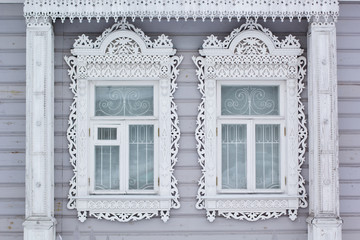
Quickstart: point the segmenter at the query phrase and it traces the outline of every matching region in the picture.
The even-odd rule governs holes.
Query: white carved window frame
[[[301,55],[303,52],[298,41],[291,34],[281,41],[268,30],[250,18],[246,23],[234,30],[223,41],[212,35],[205,40],[199,57],[192,57],[198,69],[196,73],[199,79],[199,89],[202,96],[197,119],[196,137],[199,162],[202,168],[202,176],[199,182],[196,209],[206,209],[207,219],[211,222],[215,220],[216,215],[235,219],[253,221],[275,218],[288,213],[290,220],[295,220],[297,216],[297,211],[299,207],[303,208],[307,207],[305,181],[301,173],[301,168],[305,160],[304,156],[306,147],[307,131],[304,107],[300,96],[304,88],[304,82],[306,59]],[[283,193],[258,193],[254,194],[242,193],[233,194],[219,193],[217,189],[218,159],[217,151],[221,151],[217,146],[216,126],[217,128],[218,83],[222,81],[231,81],[235,84],[245,82],[249,85],[249,81],[257,81],[268,82],[285,81],[287,103],[285,108],[286,150],[285,169],[286,185]],[[240,42],[247,38],[254,38],[265,44],[267,49],[266,53],[254,52],[250,54],[237,53],[236,48]]]
[[[73,167],[74,174],[70,182],[69,199],[67,207],[78,211],[78,219],[82,222],[86,220],[88,214],[97,218],[123,222],[145,219],[160,215],[164,222],[168,221],[170,208],[180,208],[177,181],[173,175],[174,167],[177,161],[177,156],[180,134],[176,104],[173,100],[173,95],[177,87],[176,80],[179,73],[178,67],[183,57],[173,56],[176,52],[170,39],[163,34],[153,41],[139,29],[123,20],[106,30],[94,41],[84,34],[75,41],[72,56],[64,58],[70,68],[68,71],[71,81],[70,87],[74,95],[74,100],[70,108],[69,125],[67,132],[67,138],[69,143],[70,161]],[[100,82],[105,81],[121,81],[134,82],[138,81],[156,83],[159,89],[157,99],[158,105],[159,137],[158,142],[159,150],[156,169],[158,170],[159,184],[157,194],[125,194],[113,195],[99,194],[91,195],[88,180],[90,173],[88,163],[89,153],[89,139],[88,135],[90,111],[90,93],[89,89],[92,81]],[[118,38],[130,38],[137,48],[123,48],[107,49],[110,43]]]

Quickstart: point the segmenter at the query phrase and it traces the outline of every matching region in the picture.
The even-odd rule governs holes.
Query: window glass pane
[[[95,146],[95,190],[119,190],[119,146]]]
[[[115,128],[98,128],[98,140],[116,140],[117,138],[117,129]]]
[[[222,189],[247,189],[246,172],[246,168],[247,160],[246,162],[247,150],[247,132],[246,125],[232,124],[223,124],[222,127]]]
[[[150,190],[154,189],[154,125],[129,125],[129,190]]]
[[[280,189],[280,138],[279,140],[280,132],[280,124],[258,124],[255,126],[256,152],[256,189]]]
[[[153,98],[153,86],[96,86],[95,89],[95,116],[152,116],[154,111],[153,108],[154,101]]]
[[[221,86],[221,114],[224,115],[279,115],[279,86],[259,86],[253,85],[251,86]]]

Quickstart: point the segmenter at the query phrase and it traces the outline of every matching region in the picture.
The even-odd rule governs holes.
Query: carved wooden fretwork
[[[200,165],[203,173],[199,183],[196,208],[201,209],[206,209],[208,221],[213,221],[216,215],[242,220],[254,221],[262,219],[276,218],[287,213],[291,220],[295,220],[297,216],[297,209],[307,207],[305,181],[301,173],[301,168],[305,160],[305,152],[307,136],[307,131],[304,107],[300,96],[304,88],[304,83],[306,59],[300,56],[303,52],[298,41],[291,34],[281,41],[268,30],[251,19],[237,29],[222,41],[212,35],[205,40],[199,57],[192,57],[198,69],[196,73],[199,79],[199,89],[202,97],[197,118],[196,139]],[[286,87],[286,99],[287,105],[285,109],[286,127],[287,131],[286,142],[285,164],[287,181],[284,192],[279,194],[264,193],[260,194],[230,194],[218,193],[216,184],[217,162],[216,133],[217,103],[217,81],[226,80],[243,81],[259,80],[265,81],[280,80],[285,81]]]
[[[240,0],[236,1],[232,0],[215,1],[183,0],[145,0],[141,1],[127,0],[74,0],[70,1],[52,0],[25,0],[24,14],[27,20],[45,17],[51,18],[54,20],[58,18],[64,21],[67,17],[71,22],[77,17],[81,22],[84,18],[89,21],[94,17],[98,22],[102,17],[107,21],[113,17],[116,22],[119,17],[130,17],[134,19],[138,17],[143,20],[145,18],[161,20],[163,17],[169,21],[172,17],[179,21],[180,18],[197,20],[199,18],[203,20],[208,18],[212,20],[216,18],[223,19],[231,19],[235,18],[239,20],[243,17],[247,18],[252,17],[275,20],[277,17],[283,21],[285,17],[291,19],[298,18],[317,19],[321,17],[326,19],[331,18],[336,19],[339,11],[338,0],[328,1],[305,0],[299,1],[275,1],[267,0],[263,1],[249,0]]]
[[[177,87],[176,79],[179,74],[178,67],[183,57],[174,56],[176,51],[167,36],[163,35],[153,41],[140,30],[125,21],[121,21],[105,31],[94,41],[85,35],[80,36],[74,43],[73,56],[64,58],[70,67],[69,74],[71,81],[70,87],[74,95],[74,101],[70,107],[69,126],[67,132],[67,137],[69,144],[70,161],[73,167],[74,175],[70,182],[68,209],[77,209],[79,220],[83,222],[88,214],[93,217],[124,222],[145,219],[160,215],[163,221],[167,221],[169,217],[169,209],[180,207],[177,181],[173,175],[174,167],[177,161],[180,133],[178,122],[177,107],[173,99],[173,95]],[[159,80],[159,124],[161,128],[159,140],[160,151],[159,158],[159,190],[157,195],[89,195],[88,190],[88,166],[87,121],[90,115],[88,104],[89,85],[88,81],[94,79],[98,81],[107,80],[124,80],[129,81],[136,80],[149,81]]]

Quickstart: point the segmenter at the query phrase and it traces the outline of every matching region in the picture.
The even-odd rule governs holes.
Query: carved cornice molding
[[[71,1],[53,0],[25,0],[24,14],[28,22],[32,18],[36,20],[43,17],[50,18],[54,21],[58,18],[63,22],[67,17],[71,22],[77,17],[80,22],[84,19],[90,21],[94,18],[98,21],[103,18],[107,21],[111,18],[117,19],[123,17],[138,18],[143,19],[147,18],[151,21],[153,19],[167,19],[168,21],[172,18],[178,20],[181,18],[186,19],[209,19],[214,20],[215,18],[224,19],[237,19],[253,17],[266,19],[269,18],[273,20],[278,19],[283,20],[288,17],[291,20],[295,18],[307,18],[307,20],[323,18],[336,20],[339,11],[338,0],[324,2],[315,0],[279,1],[234,0],[214,1],[207,0],[203,1],[197,0],[161,0],[157,1],[147,0],[140,1],[128,0],[75,0]]]

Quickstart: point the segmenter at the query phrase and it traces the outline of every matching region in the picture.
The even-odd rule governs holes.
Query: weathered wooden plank
[[[20,200],[18,199],[0,199],[0,207],[1,211],[0,212],[0,216],[23,216],[25,213],[25,199]]]
[[[339,158],[340,164],[355,165],[360,164],[360,148],[348,149],[342,149],[340,148],[339,154]]]
[[[360,49],[360,33],[356,33],[358,34],[342,34],[337,36],[337,49],[343,50],[348,49]]]
[[[25,100],[26,91],[25,86],[25,84],[17,85],[12,85],[8,84],[4,85],[5,84],[0,84],[0,101],[4,99],[20,99]]]
[[[17,51],[13,50],[15,51],[0,51],[0,67],[12,68],[16,68],[23,67],[26,65],[26,52],[24,51]],[[54,60],[55,68],[67,68],[66,64],[64,60],[64,54],[61,52],[55,52],[54,56]]]
[[[360,65],[356,66],[355,65],[349,66],[345,66],[341,65],[343,66],[338,66],[338,81],[341,85],[341,82],[347,82],[359,84],[359,80]]]
[[[339,168],[339,175],[340,181],[345,181],[349,182],[354,181],[359,182],[360,180],[360,173],[359,175],[360,170],[360,166],[343,166]]]
[[[359,20],[358,19],[346,18],[343,15],[343,18],[338,21],[337,24],[337,32],[338,34],[342,34],[347,33],[345,34],[354,33],[360,33],[360,30],[357,26]]]
[[[354,197],[356,198],[341,198],[340,205],[341,213],[347,214],[345,213],[352,214],[360,214],[360,206],[359,202],[360,198],[358,197]]]
[[[357,1],[353,4],[342,4],[340,3],[339,13],[340,13],[341,18],[359,18],[360,6]]]
[[[19,199],[24,200],[25,198],[25,188],[24,184],[14,184],[8,183],[8,186],[0,185],[0,191],[3,193],[0,195],[0,199]]]
[[[4,34],[2,33],[9,34],[21,34],[25,33],[26,29],[26,24],[25,19],[14,19],[10,20],[6,19],[0,19],[0,34]]]
[[[3,217],[5,216],[0,216],[0,227],[1,225],[0,232],[1,236],[4,236],[5,233],[9,234],[14,233],[21,233],[23,230],[22,224],[24,220],[24,217],[22,216],[9,216]]]
[[[342,133],[341,135],[340,133],[340,138],[339,143],[340,147],[346,147],[359,148],[360,146],[360,141],[358,140],[360,135],[359,133]]]
[[[0,151],[1,167],[5,167],[14,166],[18,167],[22,166],[25,167],[25,149],[11,149],[13,150],[4,151]]]
[[[341,182],[340,185],[340,197],[356,197],[360,198],[360,181],[356,181],[358,182],[345,182],[347,183]]]
[[[0,132],[5,133],[25,133],[25,127],[26,121],[25,123],[25,118],[5,118],[5,119],[0,117]]]
[[[360,101],[348,100],[341,100],[339,101],[338,102],[338,110],[339,114],[360,114],[360,109],[359,107]]]
[[[9,50],[9,49],[14,50],[24,50],[25,52],[26,44],[26,38],[25,33],[23,34],[0,34],[0,51],[4,49]]]
[[[356,115],[354,116],[339,116],[339,129],[340,131],[345,130],[349,131],[354,130],[359,131],[360,129],[360,123],[359,125],[360,119],[360,115]]]
[[[338,50],[337,55],[337,64],[340,65],[353,66],[351,65],[359,66],[360,64],[360,50],[354,49],[350,50]]]

